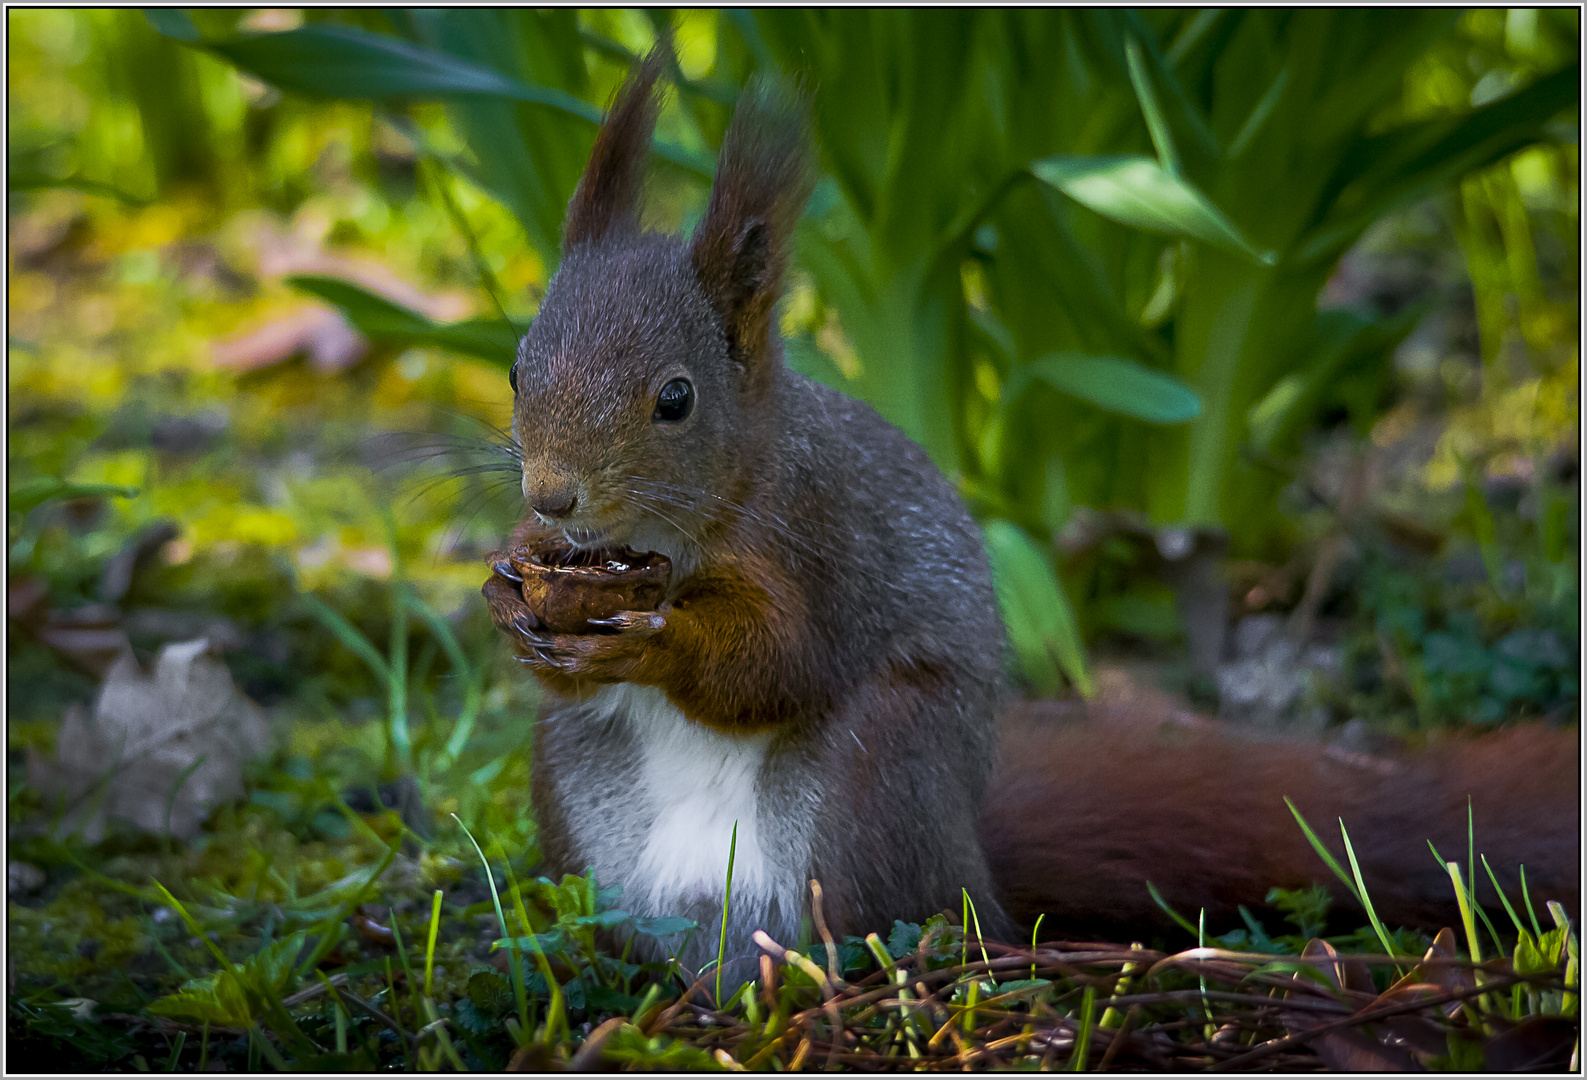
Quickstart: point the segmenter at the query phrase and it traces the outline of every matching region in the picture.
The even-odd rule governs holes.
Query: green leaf
[[[508,1012],[514,1005],[513,993],[510,981],[495,971],[476,971],[469,978],[466,989],[467,999],[484,1017],[495,1018]]]
[[[1093,355],[1075,352],[1056,352],[1038,359],[1018,370],[1027,377],[1037,379],[1058,390],[1111,412],[1158,424],[1179,424],[1193,419],[1201,413],[1200,399],[1190,388],[1173,376],[1122,357]]]
[[[338,612],[312,594],[304,593],[301,598],[306,609],[341,641],[344,646],[362,658],[379,681],[386,682],[390,677],[389,665],[370,641]]]
[[[145,207],[152,203],[152,199],[133,194],[111,184],[80,177],[58,178],[35,172],[12,172],[8,170],[7,184],[9,191],[16,192],[55,189],[71,190],[111,198],[134,207]]]
[[[1258,250],[1220,209],[1190,183],[1171,174],[1158,162],[1140,155],[1068,155],[1058,154],[1031,163],[1031,173],[1097,213],[1119,223],[1149,231],[1193,238],[1249,257],[1265,265],[1274,265],[1278,258],[1273,252]]]
[[[1049,694],[1057,690],[1059,670],[1088,698],[1093,689],[1075,616],[1058,580],[1042,551],[1016,523],[996,518],[982,527],[1000,609],[1024,676],[1040,694]]]
[[[147,21],[156,31],[166,37],[185,42],[197,42],[201,40],[201,33],[188,14],[179,8],[148,8],[143,10]]]
[[[348,26],[315,24],[290,31],[242,36],[228,40],[203,42],[204,47],[281,89],[325,97],[375,99],[429,97],[459,94],[486,95],[544,105],[597,123],[601,117],[600,108],[555,88],[531,85],[436,50]]]
[[[42,504],[53,500],[88,498],[104,496],[131,498],[139,494],[139,489],[121,485],[107,484],[72,484],[53,477],[36,477],[20,484],[8,492],[8,511],[12,514],[25,514]]]
[[[1021,991],[1039,989],[1052,985],[1051,980],[1036,978],[1015,980],[997,983],[993,993],[999,995]]]
[[[1391,362],[1395,351],[1426,313],[1427,304],[1415,304],[1391,318],[1373,321],[1345,309],[1320,312],[1293,368],[1247,413],[1251,445],[1262,454],[1277,454],[1290,448],[1296,434],[1319,415],[1327,405],[1344,397],[1354,375],[1384,370]],[[1361,411],[1366,422],[1377,419],[1370,403],[1364,410],[1351,409],[1352,414]]]
[[[1176,177],[1180,174],[1179,158],[1168,124],[1151,83],[1139,42],[1132,36],[1127,36],[1124,44],[1129,77],[1148,129],[1152,142],[1158,153],[1159,162],[1164,170]]]
[[[577,926],[584,927],[611,928],[619,925],[628,920],[629,916],[621,910],[606,910],[594,914],[577,916],[572,919],[572,923]]]
[[[189,981],[177,992],[158,999],[147,1006],[147,1011],[158,1016],[184,1017],[234,1027],[248,1027],[254,1018],[246,996],[238,979],[227,970],[205,979]]]
[[[345,280],[314,275],[293,275],[286,278],[287,284],[337,306],[357,330],[372,341],[386,341],[409,345],[429,345],[490,362],[505,369],[511,366],[515,355],[518,332],[512,324],[500,318],[482,317],[444,324],[434,322],[422,314],[394,303]]]
[[[1541,78],[1527,88],[1476,109],[1457,120],[1428,121],[1362,139],[1344,165],[1349,182],[1343,186],[1337,203],[1327,217],[1301,240],[1298,259],[1303,262],[1332,260],[1382,215],[1413,202],[1470,171],[1483,167],[1541,138],[1545,123],[1579,99],[1580,64],[1576,63]]]
[[[654,937],[664,937],[686,932],[698,928],[696,921],[676,916],[661,916],[657,917],[633,917],[631,922],[637,932]]]

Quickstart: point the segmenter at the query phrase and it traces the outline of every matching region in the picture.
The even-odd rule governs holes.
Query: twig
[[[1498,990],[1506,989],[1517,981],[1512,979],[1501,985],[1491,984],[1448,992],[1444,994],[1386,1008],[1364,1010],[1342,1019],[1322,1024],[1315,1028],[1268,1042],[1250,1051],[1215,1065],[1215,1070],[1220,1071],[1242,1066],[1329,1032],[1374,1022],[1390,1017],[1424,1010],[1442,1004],[1465,1000]]]

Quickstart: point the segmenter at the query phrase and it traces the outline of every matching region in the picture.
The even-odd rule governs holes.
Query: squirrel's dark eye
[[[518,390],[516,371],[516,362],[509,367],[509,382],[512,390],[516,394]]]
[[[687,418],[692,410],[694,399],[694,392],[691,383],[685,379],[679,378],[671,380],[664,385],[658,398],[653,418],[659,421],[671,423],[680,422]]]

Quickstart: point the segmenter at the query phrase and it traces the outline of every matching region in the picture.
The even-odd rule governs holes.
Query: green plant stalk
[[[172,1049],[163,1071],[168,1072],[175,1072],[185,1043],[186,1032],[178,1031],[173,1042]]]
[[[1562,905],[1556,901],[1548,901],[1547,907],[1558,928],[1564,931],[1567,960],[1564,984],[1567,988],[1562,998],[1561,1010],[1563,1015],[1574,1016],[1577,1008],[1577,994],[1573,992],[1579,983],[1580,962],[1578,938]]]
[[[964,1019],[966,1034],[974,1034],[976,1006],[980,998],[982,979],[978,976],[970,985],[967,992],[967,1008]],[[961,889],[965,905],[968,909],[970,919],[974,924],[978,945],[983,956],[983,961],[989,964],[990,959],[985,947],[975,906],[966,889]],[[967,936],[969,925],[964,928]]]
[[[1358,903],[1365,904],[1354,880],[1344,870],[1287,796],[1283,799],[1313,848],[1328,867],[1340,880]]]
[[[393,909],[390,916],[391,927],[393,934],[395,947],[405,976],[417,1023],[422,1026],[420,1018],[424,1015],[423,1006],[423,997],[421,987],[413,972],[401,933],[396,913]],[[397,1003],[393,989],[392,1009],[396,1011]],[[417,1045],[417,1036],[414,1043]]]
[[[259,1072],[259,1057],[264,1056],[280,1072],[288,1071],[286,1063],[269,1043],[256,1021],[251,1023],[248,1029],[248,1063],[250,1072]]]
[[[1166,902],[1152,882],[1149,879],[1146,883],[1149,894],[1157,905],[1188,933],[1194,936],[1199,936],[1198,928],[1170,906]]]
[[[389,649],[388,713],[389,733],[399,770],[404,773],[411,772],[413,764],[411,738],[407,716],[408,646],[408,604],[403,583],[399,582],[392,589],[393,610]]]
[[[1533,905],[1530,899],[1526,878],[1525,865],[1521,864],[1519,869],[1522,894],[1524,903],[1536,938],[1540,941],[1543,933]]]
[[[527,995],[517,946],[510,933],[489,863],[481,847],[461,820],[454,812],[453,817],[475,848],[484,870],[503,937],[508,939],[511,979],[519,1015],[519,1027],[525,1039],[529,1036]],[[554,979],[547,977],[553,999],[557,1000],[559,988]],[[549,964],[545,967],[549,973]]]
[[[465,748],[477,719],[483,696],[483,670],[469,661],[447,619],[425,602],[409,586],[407,596],[411,608],[426,623],[446,654],[453,670],[463,682],[464,698],[456,723],[443,751],[449,762],[457,759]]]
[[[448,1060],[459,1073],[468,1072],[467,1068],[453,1044],[447,1031],[448,1021],[438,1015],[434,1002],[427,997],[423,1001],[424,1014],[428,1022],[424,1030],[420,1032],[420,1037],[427,1032],[433,1032],[440,1046],[442,1055]]]
[[[1385,955],[1398,956],[1391,939],[1372,906],[1352,845],[1342,819],[1340,819],[1341,833],[1358,893],[1373,928],[1385,950]],[[1396,971],[1403,975],[1403,971],[1397,964]]]
[[[730,841],[730,850],[725,883],[715,978],[715,999],[720,1009],[722,1002],[722,967],[725,957],[725,944],[731,896],[736,849],[737,820],[734,821]]]
[[[431,915],[426,950],[424,986],[424,996],[429,999],[432,995],[435,950],[437,942],[443,894],[442,890],[436,889],[433,894]]]
[[[1496,892],[1499,896],[1504,907],[1518,933],[1524,933],[1524,928],[1514,908],[1500,885],[1484,853],[1481,857],[1482,863]]]
[[[1039,929],[1041,924],[1045,917],[1045,913],[1040,913],[1033,927],[1031,941],[1032,945],[1033,961],[1031,967],[1031,978],[1036,979],[1036,971],[1035,954],[1037,947]]]
[[[1468,902],[1475,915],[1486,926],[1495,945],[1495,949],[1501,956],[1504,952],[1504,947],[1496,929],[1486,912],[1475,900],[1475,888],[1468,885],[1466,890]],[[1428,846],[1442,868],[1447,862],[1439,853],[1435,847],[1429,839]],[[1474,874],[1474,864],[1469,871]]]
[[[391,1007],[390,1014],[398,1035],[406,1071],[413,1071],[413,1063],[409,1048],[410,1040],[400,1020],[400,1007],[395,987],[391,960],[388,955],[384,960],[384,971],[387,981],[388,1000]]]
[[[1088,984],[1083,992],[1080,1022],[1077,1032],[1073,1052],[1065,1071],[1085,1071],[1088,1061],[1096,999],[1096,989]]]
[[[1203,1029],[1204,1035],[1209,1044],[1216,1033],[1212,1020],[1212,1013],[1207,995],[1208,988],[1205,974],[1201,974],[1198,981],[1202,998],[1203,1011],[1206,1022]],[[1201,908],[1199,914],[1197,931],[1198,949],[1206,949],[1205,920],[1205,908]]]
[[[336,1044],[338,1053],[346,1053],[347,1027],[350,1011],[336,987],[321,970],[315,969],[314,973],[325,989],[333,1004],[336,1029]]]
[[[1445,866],[1456,892],[1464,930],[1466,934],[1471,959],[1475,963],[1481,963],[1480,945],[1472,912],[1472,905],[1464,884],[1458,862],[1448,861]],[[1493,1010],[1490,995],[1483,994],[1479,999],[1484,1013]],[[1487,982],[1481,970],[1473,970],[1473,976],[1479,986]],[[1486,1034],[1488,1027],[1484,1022],[1481,1027]]]
[[[962,899],[961,926],[961,947],[960,966],[963,967],[967,962],[967,953],[969,922],[969,899],[967,890],[961,889]]]
[[[1140,966],[1134,961],[1127,961],[1121,966],[1120,975],[1115,985],[1113,997],[1117,998],[1127,995],[1132,976]],[[1110,1005],[1105,1011],[1098,1027],[1109,1029],[1119,1026],[1122,1018],[1120,1011],[1114,1006]],[[1136,942],[1131,944],[1132,950],[1139,950],[1142,943]]]
[[[385,856],[362,886],[346,901],[340,906],[314,950],[296,969],[295,974],[299,976],[313,970],[340,938],[340,928],[351,913],[363,900],[375,883],[389,867],[400,849],[402,843],[399,839],[388,848]]]

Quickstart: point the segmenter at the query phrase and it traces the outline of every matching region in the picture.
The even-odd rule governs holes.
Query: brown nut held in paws
[[[522,592],[526,606],[552,633],[575,634],[598,632],[599,628],[590,625],[591,620],[608,619],[624,611],[653,611],[664,597],[671,573],[670,559],[657,553],[639,553],[623,547],[578,552],[558,543],[513,549],[507,561],[522,579]]]

